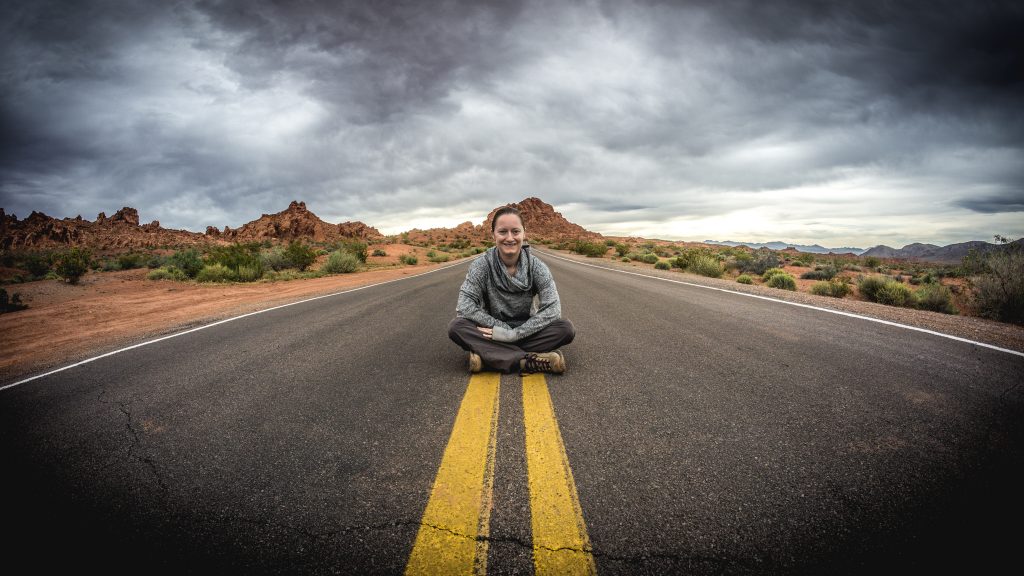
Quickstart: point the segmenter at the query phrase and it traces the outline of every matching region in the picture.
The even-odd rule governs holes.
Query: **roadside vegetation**
[[[948,314],[977,315],[1005,322],[1024,323],[1024,252],[1008,238],[997,236],[995,243],[1005,245],[1003,249],[969,256],[957,265],[849,255],[803,253],[792,250],[751,249],[744,247],[710,246],[685,242],[631,242],[620,239],[547,243],[550,248],[570,251],[593,258],[605,258],[633,266],[650,266],[656,269],[727,279],[738,283],[806,293],[827,298],[864,300],[891,306],[910,308]]]

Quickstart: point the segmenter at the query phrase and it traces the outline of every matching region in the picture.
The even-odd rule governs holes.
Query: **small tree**
[[[74,247],[60,255],[57,260],[55,270],[58,275],[65,279],[65,281],[71,284],[76,284],[82,275],[88,271],[91,257],[90,251],[84,248]]]
[[[316,254],[312,248],[297,240],[289,243],[285,251],[286,258],[297,268],[301,271],[303,271],[316,260]]]

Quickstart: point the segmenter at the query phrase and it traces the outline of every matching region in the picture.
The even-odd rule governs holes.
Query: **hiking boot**
[[[477,353],[470,351],[469,354],[469,371],[472,373],[478,373],[482,371],[483,365],[482,358]]]
[[[558,350],[553,352],[537,353],[527,353],[527,356],[520,361],[520,366],[521,374],[540,373],[546,373],[561,374],[565,372],[566,367],[563,355]]]

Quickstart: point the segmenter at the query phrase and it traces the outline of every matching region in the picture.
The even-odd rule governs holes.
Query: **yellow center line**
[[[526,438],[526,449],[530,497],[535,573],[539,576],[547,574],[596,574],[596,568],[573,477],[559,429],[545,378],[541,373],[523,376],[524,419]]]
[[[500,373],[487,372],[472,375],[458,413],[405,571],[406,575],[435,574],[486,574],[487,540],[492,500]]]

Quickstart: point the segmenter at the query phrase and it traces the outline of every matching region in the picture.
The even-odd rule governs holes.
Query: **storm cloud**
[[[60,217],[138,206],[143,220],[159,219],[164,226],[200,230],[209,225],[239,225],[298,199],[327,221],[360,220],[389,232],[479,219],[496,205],[538,195],[575,222],[604,233],[690,239],[784,240],[831,245],[941,243],[1024,235],[1024,44],[1024,8],[1016,2],[418,2],[31,2],[13,2],[0,28],[0,206],[22,217],[35,209]]]

